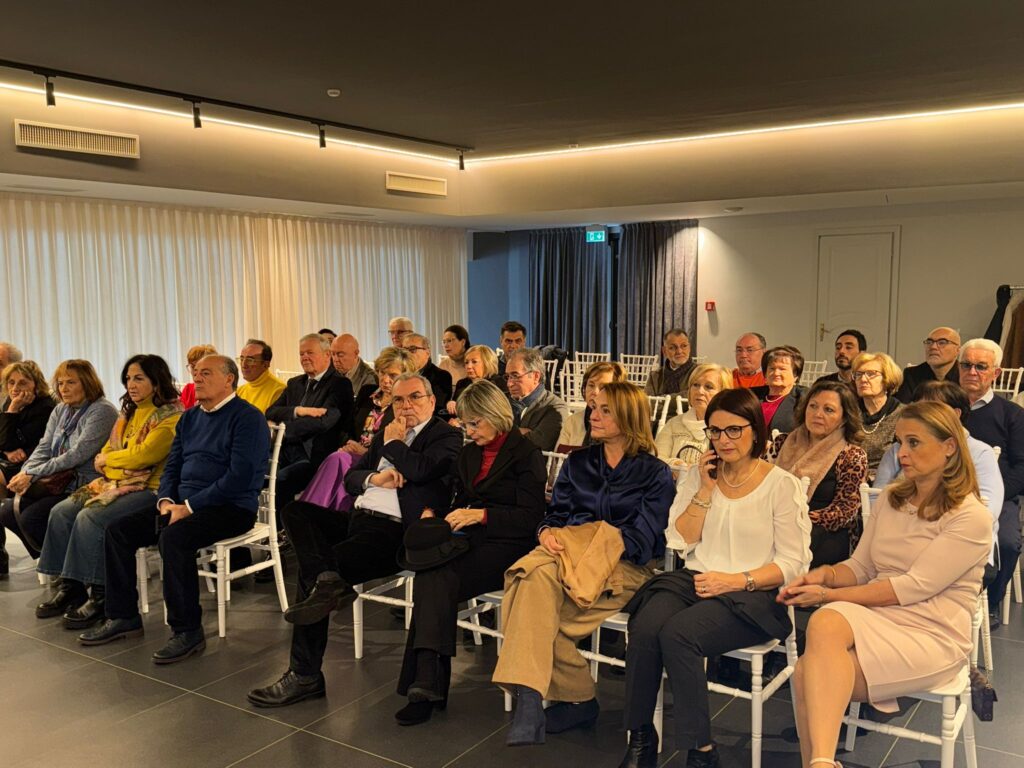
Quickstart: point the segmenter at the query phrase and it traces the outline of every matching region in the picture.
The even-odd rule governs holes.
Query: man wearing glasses
[[[400,316],[390,319],[388,326],[388,331],[392,345],[399,348],[404,346],[406,336],[413,333],[413,324],[410,318]]]
[[[1003,353],[999,345],[987,339],[971,339],[962,346],[959,359],[960,385],[967,394],[971,407],[969,422],[971,436],[995,448],[1000,448],[999,466],[1004,486],[1004,500],[999,520],[998,539],[1000,566],[997,576],[989,586],[990,624],[994,630],[1000,623],[1000,605],[1021,553],[1021,537],[1020,514],[1016,498],[1024,492],[1024,409],[1004,398],[996,396],[992,386],[999,376]]]
[[[544,388],[544,364],[540,353],[533,349],[523,348],[511,352],[507,358],[505,378],[520,431],[527,439],[543,451],[554,451],[564,421],[569,417],[568,405],[562,400]]]
[[[766,339],[761,333],[751,332],[739,337],[735,346],[735,359],[737,366],[732,372],[734,383],[737,388],[751,388],[765,385],[764,373],[761,368],[761,362],[766,346]]]
[[[270,345],[259,339],[249,339],[241,350],[237,361],[242,377],[246,383],[239,387],[237,391],[238,397],[254,406],[263,414],[280,397],[287,384],[269,371],[273,353]]]
[[[948,327],[939,327],[932,330],[924,341],[923,345],[926,359],[923,363],[905,368],[903,374],[903,382],[895,397],[905,404],[913,403],[915,389],[924,381],[944,380],[959,384],[959,370],[956,364],[961,342],[959,332]]]
[[[412,355],[418,372],[430,382],[433,393],[440,408],[438,414],[443,417],[446,413],[446,405],[452,398],[453,387],[451,373],[440,368],[432,362],[430,342],[428,338],[419,334],[411,333],[406,336],[404,349]]]

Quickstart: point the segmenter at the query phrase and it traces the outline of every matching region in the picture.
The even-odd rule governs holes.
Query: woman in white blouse
[[[619,768],[641,768],[657,766],[658,740],[652,723],[663,668],[667,671],[675,708],[678,748],[689,748],[687,767],[718,766],[718,757],[710,732],[710,719],[704,658],[775,638],[782,640],[792,631],[786,609],[774,601],[775,588],[806,572],[810,562],[810,524],[805,495],[796,477],[760,459],[769,437],[757,398],[747,388],[721,391],[706,408],[705,419],[711,447],[680,481],[667,528],[668,546],[685,554],[685,569],[655,576],[636,594],[625,610],[631,614],[626,662],[625,724],[630,733],[629,748]]]

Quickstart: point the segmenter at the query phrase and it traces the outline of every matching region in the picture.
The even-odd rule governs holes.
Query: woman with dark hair
[[[471,345],[468,332],[462,325],[451,325],[444,330],[442,338],[442,344],[445,354],[441,356],[437,366],[442,369],[451,373],[453,387],[461,380],[467,376],[465,361],[466,354]]]
[[[776,440],[776,465],[798,477],[811,479],[807,494],[813,527],[811,535],[812,567],[839,562],[848,558],[860,535],[860,485],[866,480],[868,462],[866,453],[860,446],[863,436],[860,408],[848,384],[832,380],[818,380],[800,401],[794,415],[798,426],[790,433],[780,435]]]
[[[104,396],[103,386],[90,362],[79,359],[69,359],[59,364],[54,375],[52,387],[61,402],[50,413],[44,434],[18,473],[7,482],[7,489],[15,498],[8,498],[0,506],[0,552],[5,539],[4,526],[18,535],[33,558],[39,557],[51,509],[71,492],[94,479],[98,474],[93,465],[94,458],[117,418],[117,410]]]
[[[768,427],[769,435],[774,429],[784,434],[793,430],[797,423],[793,416],[798,402],[805,390],[797,385],[803,370],[804,358],[801,352],[793,346],[783,345],[768,350],[762,357],[761,366],[764,373],[766,384],[751,390],[760,400],[764,420]]]
[[[182,410],[180,397],[167,363],[157,355],[135,355],[125,362],[120,378],[126,390],[121,400],[121,412],[103,448],[95,458],[94,467],[101,475],[52,508],[38,567],[40,573],[61,576],[52,595],[37,607],[36,615],[43,619],[64,613],[64,626],[69,629],[84,629],[103,618],[105,583],[104,560],[104,533],[111,522],[149,508],[156,512],[156,493]]]

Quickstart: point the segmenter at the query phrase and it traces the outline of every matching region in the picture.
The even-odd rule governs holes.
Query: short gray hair
[[[988,339],[982,338],[975,338],[963,343],[960,349],[959,360],[964,360],[964,353],[971,349],[976,349],[991,353],[994,357],[994,367],[999,368],[1001,364],[1003,356],[1003,351],[999,344]]]
[[[393,324],[399,324],[406,328],[407,330],[412,331],[414,327],[413,322],[410,318],[402,316],[397,316],[390,319],[388,323],[389,328]]]
[[[468,386],[461,394],[456,405],[457,414],[462,423],[478,418],[485,420],[491,424],[498,432],[503,433],[510,432],[514,425],[514,418],[511,406],[507,396],[494,384],[484,379],[479,379]]]
[[[223,373],[228,374],[232,376],[232,391],[236,390],[239,382],[239,370],[234,360],[230,357],[224,355],[214,354],[204,356],[202,359],[209,359],[217,361],[220,365]]]
[[[323,352],[330,352],[331,341],[326,337],[318,333],[309,333],[300,338],[299,342],[300,346],[305,342],[310,341],[315,341],[319,343],[320,347]]]
[[[685,329],[678,327],[673,327],[664,333],[662,339],[662,343],[667,343],[668,338],[671,336],[685,336],[689,344],[689,335]]]
[[[405,340],[406,342],[414,340],[419,340],[422,345],[428,350],[430,350],[431,346],[429,338],[421,334],[413,332],[411,332],[406,335]]]
[[[544,362],[540,352],[531,348],[522,348],[512,352],[508,355],[506,364],[511,362],[516,359],[520,360],[527,372],[535,372],[540,374],[542,378],[542,383],[545,372]]]
[[[5,349],[7,353],[8,363],[21,362],[23,359],[23,355],[20,349],[11,343],[0,341],[0,349]]]
[[[412,372],[408,373],[404,373],[395,380],[393,387],[404,381],[417,380],[422,383],[425,391],[428,396],[434,396],[433,390],[429,380],[427,378],[416,372]]]

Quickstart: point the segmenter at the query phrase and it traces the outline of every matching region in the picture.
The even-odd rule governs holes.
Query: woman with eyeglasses
[[[703,364],[695,367],[691,373],[687,390],[689,410],[668,420],[656,435],[655,441],[659,457],[674,467],[682,464],[681,459],[701,453],[707,449],[704,418],[708,404],[718,392],[733,388],[733,376],[729,370],[717,364]],[[691,459],[685,464],[693,464]]]
[[[798,477],[810,479],[807,495],[810,519],[813,525],[811,536],[812,567],[839,562],[848,558],[860,534],[860,485],[865,481],[867,470],[867,456],[859,444],[863,435],[859,410],[855,398],[848,385],[836,380],[819,379],[798,404],[795,417],[799,425],[790,433],[780,435],[776,440],[775,465]]]
[[[608,383],[628,381],[624,366],[616,362],[600,361],[589,366],[583,375],[582,386],[583,398],[587,405],[583,410],[572,413],[563,421],[562,429],[556,442],[556,451],[566,453],[581,447],[586,447],[594,443],[590,433],[590,415],[596,404],[596,396]]]
[[[462,448],[454,469],[454,497],[450,509],[431,511],[423,516],[444,518],[438,522],[464,541],[458,548],[450,546],[433,560],[414,568],[412,619],[397,691],[409,701],[395,716],[400,725],[412,726],[429,720],[434,709],[446,707],[451,674],[451,663],[457,648],[457,616],[459,603],[484,593],[502,589],[505,570],[535,546],[535,533],[545,511],[545,463],[539,450],[515,429],[511,406],[506,395],[493,383],[480,379],[466,388],[458,402],[458,416],[471,442]],[[436,522],[414,524],[436,526]]]
[[[897,418],[904,405],[895,396],[903,381],[903,372],[892,358],[884,353],[862,352],[853,359],[851,366],[856,393],[860,401],[863,431],[861,446],[867,455],[868,464],[867,483],[872,483],[882,458],[892,443]]]
[[[769,436],[758,399],[747,389],[729,389],[716,394],[706,409],[705,420],[711,447],[679,481],[666,532],[669,547],[684,555],[686,568],[654,576],[623,609],[631,614],[626,659],[625,725],[629,732],[629,745],[619,768],[655,768],[658,764],[658,738],[652,721],[664,669],[673,695],[677,749],[688,749],[687,768],[710,768],[720,765],[711,732],[705,658],[775,638],[782,641],[793,629],[786,610],[773,599],[776,588],[806,572],[811,559],[809,544],[811,526],[800,482],[793,475],[761,459]]]

